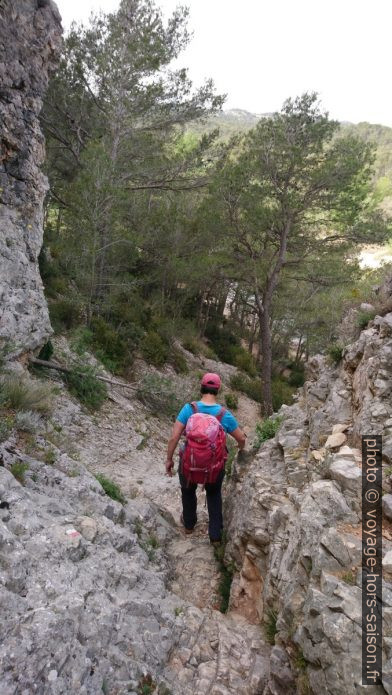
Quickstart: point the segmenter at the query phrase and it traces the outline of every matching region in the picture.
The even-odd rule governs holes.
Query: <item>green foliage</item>
[[[58,299],[60,300],[50,302],[48,306],[49,308],[50,320],[56,332],[60,332],[65,329],[69,330],[81,322],[80,308],[75,302],[70,299]]]
[[[195,355],[198,355],[200,351],[200,346],[199,342],[196,337],[192,336],[188,336],[182,340],[182,344],[184,348],[185,349]]]
[[[283,404],[292,404],[293,398],[296,388],[288,383],[284,380],[278,377],[274,377],[272,380],[272,403],[273,411],[278,411]]]
[[[124,337],[122,332],[116,329],[101,317],[94,317],[90,323],[90,328],[91,332],[90,336],[86,335],[88,341],[95,354],[107,368],[115,373],[122,373],[124,369],[132,362],[132,349],[130,344]]]
[[[155,416],[163,416],[174,417],[179,411],[182,405],[182,401],[173,386],[172,380],[155,374],[146,374],[138,385],[136,396]]]
[[[28,469],[29,469],[29,465],[23,461],[19,461],[11,465],[11,472],[16,479],[17,480],[23,485],[25,481],[25,474]]]
[[[155,550],[155,549],[159,548],[159,541],[157,537],[153,534],[150,534],[146,542],[151,548]]]
[[[242,374],[238,373],[230,377],[230,386],[234,389],[243,393],[249,397],[257,402],[261,403],[262,397],[262,387],[260,379],[252,379]]]
[[[152,676],[149,673],[141,678],[139,682],[137,691],[138,695],[151,695],[156,689],[156,684],[153,680]]]
[[[327,349],[327,354],[330,360],[333,364],[337,366],[341,361],[343,356],[344,347],[342,344],[338,343],[332,343]]]
[[[0,374],[4,369],[4,367],[7,361],[7,357],[12,353],[16,346],[12,343],[10,342],[6,342],[0,346]]]
[[[253,443],[253,448],[258,449],[263,442],[274,437],[279,429],[283,419],[282,417],[271,417],[261,422],[256,424],[256,430],[255,439]]]
[[[187,362],[185,357],[181,351],[175,348],[171,348],[169,358],[170,363],[178,374],[186,374],[189,372]]]
[[[205,335],[210,342],[210,345],[217,357],[224,362],[231,364],[246,372],[249,376],[254,377],[257,375],[257,369],[253,359],[249,352],[241,346],[239,336],[235,334],[233,330],[225,326],[221,327],[213,323],[206,327]]]
[[[44,462],[48,465],[52,465],[55,463],[56,459],[56,454],[54,450],[50,448],[45,451],[43,458]]]
[[[358,313],[357,320],[357,324],[358,326],[361,330],[366,328],[369,322],[370,321],[375,318],[376,312],[374,311],[362,311]]]
[[[7,440],[11,433],[14,425],[14,419],[12,416],[8,416],[0,415],[0,443]]]
[[[353,585],[357,584],[356,583],[356,578],[351,570],[348,571],[343,573],[342,576],[342,580],[348,584]]]
[[[224,557],[226,541],[226,537],[223,535],[221,544],[214,547],[214,555],[220,571],[220,579],[218,588],[220,596],[220,611],[223,613],[227,613],[230,599],[231,586],[235,569],[232,563],[224,563]]]
[[[253,358],[251,354],[246,350],[240,346],[233,349],[233,364],[245,372],[251,377],[257,377],[258,371]]]
[[[227,441],[228,453],[228,457],[226,461],[225,468],[226,475],[227,479],[230,479],[232,474],[232,469],[234,460],[237,454],[237,446],[233,443],[232,442],[230,438],[228,438]]]
[[[278,631],[277,626],[278,612],[275,610],[270,608],[266,610],[266,614],[264,618],[264,627],[266,638],[270,645],[275,645],[275,638]]]
[[[94,475],[98,481],[101,485],[107,495],[112,499],[119,502],[124,505],[127,501],[120,488],[115,482],[101,474]]]
[[[54,352],[53,343],[49,340],[41,349],[38,355],[38,358],[49,362]]]
[[[299,648],[296,652],[296,653],[294,657],[294,664],[297,669],[301,671],[305,671],[307,666],[307,662],[304,656],[303,651]]]
[[[107,388],[105,383],[97,379],[97,373],[94,367],[80,363],[75,363],[69,373],[64,373],[63,378],[71,394],[75,396],[88,410],[92,412],[98,410],[107,398]]]
[[[0,405],[16,411],[34,411],[47,416],[50,412],[52,407],[51,402],[52,389],[46,384],[35,383],[29,380],[25,377],[10,373],[4,376],[0,382]]]
[[[169,355],[169,346],[157,332],[151,330],[146,334],[141,342],[141,350],[144,358],[150,363],[157,367],[163,366],[167,360]]]
[[[238,406],[238,395],[235,393],[227,393],[225,396],[225,402],[228,408],[232,410],[237,410]]]
[[[305,381],[304,365],[301,363],[299,364],[294,364],[290,365],[291,373],[288,379],[288,383],[292,386],[297,387],[302,387]]]

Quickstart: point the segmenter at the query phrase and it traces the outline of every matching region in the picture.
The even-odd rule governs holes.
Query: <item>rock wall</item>
[[[228,491],[227,517],[229,522],[226,559],[234,563],[237,569],[231,590],[231,609],[247,615],[256,623],[264,622],[274,643],[271,654],[271,679],[264,695],[281,695],[291,693],[314,693],[318,695],[356,695],[360,693],[392,693],[392,528],[390,522],[392,514],[390,475],[392,420],[392,313],[383,317],[377,316],[355,342],[346,348],[341,366],[332,369],[322,357],[315,357],[309,364],[309,379],[301,390],[296,405],[281,408],[282,424],[275,438],[265,443],[246,468],[237,466]],[[382,433],[384,446],[383,485],[386,494],[383,499],[384,518],[383,649],[383,686],[362,687],[361,682],[361,470],[360,435]]]
[[[19,353],[33,349],[45,342],[51,331],[47,307],[38,268],[38,256],[42,245],[43,223],[43,202],[47,187],[47,180],[40,170],[44,157],[44,143],[38,119],[49,74],[56,66],[61,46],[61,20],[55,4],[49,0],[4,0],[0,5],[0,222],[0,343],[10,342]]]

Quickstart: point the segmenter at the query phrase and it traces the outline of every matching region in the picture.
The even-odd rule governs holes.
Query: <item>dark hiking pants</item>
[[[205,485],[209,518],[209,536],[211,541],[220,541],[223,527],[222,502],[221,490],[225,472],[223,469],[215,483],[209,483]],[[189,530],[193,529],[197,521],[197,499],[196,494],[197,484],[188,484],[179,470],[179,476],[181,488],[184,526]]]

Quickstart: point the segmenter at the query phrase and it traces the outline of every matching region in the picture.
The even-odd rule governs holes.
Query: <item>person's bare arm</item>
[[[172,470],[174,465],[173,458],[174,453],[183,431],[185,426],[180,422],[176,421],[173,426],[172,432],[168,444],[167,453],[166,468],[166,472],[170,477],[173,475]]]
[[[240,450],[244,449],[246,442],[246,436],[242,430],[238,427],[236,429],[231,432],[230,433],[230,437],[231,436],[235,439],[238,444],[238,446],[239,450]]]

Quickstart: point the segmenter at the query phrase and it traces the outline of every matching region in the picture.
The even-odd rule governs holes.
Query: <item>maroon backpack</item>
[[[196,402],[191,402],[193,413],[188,419],[185,430],[186,444],[181,455],[181,470],[188,484],[193,483],[203,484],[216,482],[220,472],[224,469],[227,457],[226,434],[221,422],[226,410],[222,407],[219,413],[215,416],[199,412]]]

